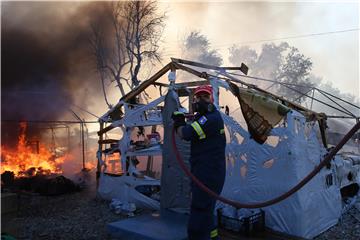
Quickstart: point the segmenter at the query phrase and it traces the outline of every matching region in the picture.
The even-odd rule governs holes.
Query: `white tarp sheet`
[[[160,209],[160,202],[153,199],[142,194],[135,189],[136,186],[150,185],[155,186],[160,186],[160,181],[155,179],[149,178],[138,178],[134,176],[122,176],[116,177],[107,175],[102,173],[99,180],[98,195],[103,199],[108,200],[117,199],[125,203],[135,203],[137,208],[144,208],[158,210]]]
[[[272,129],[271,135],[265,143],[261,145],[250,139],[248,132],[230,117],[224,114],[223,118],[227,129],[228,144],[226,149],[227,155],[227,173],[222,195],[228,198],[244,203],[253,203],[266,201],[282,194],[294,186],[317,166],[326,152],[316,137],[315,122],[306,122],[303,115],[294,111],[288,113],[285,126]],[[337,223],[341,213],[341,198],[339,188],[334,183],[326,184],[326,176],[330,174],[335,179],[333,167],[329,169],[324,169],[299,191],[280,203],[264,208],[267,226],[274,230],[306,238],[312,238]]]
[[[172,113],[178,110],[180,104],[178,100],[178,96],[175,91],[169,90],[166,96],[163,112],[164,139],[161,184],[161,209],[170,209],[183,212],[189,210],[190,198],[190,180],[181,169],[175,157],[175,156],[172,144],[172,137],[173,121],[171,118]],[[190,143],[183,140],[176,136],[177,147],[184,160],[185,164],[189,165],[190,149]]]

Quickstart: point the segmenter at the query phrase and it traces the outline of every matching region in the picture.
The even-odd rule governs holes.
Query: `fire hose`
[[[175,152],[176,158],[180,166],[187,176],[201,189],[216,199],[226,204],[228,204],[238,209],[241,208],[260,208],[269,206],[277,203],[287,198],[296,192],[300,189],[312,179],[315,175],[319,173],[322,168],[327,165],[336,154],[344,145],[360,128],[360,121],[354,125],[354,126],[341,140],[335,147],[331,149],[315,169],[313,170],[296,185],[292,188],[286,192],[279,196],[269,200],[263,202],[257,203],[249,203],[245,204],[232,200],[226,198],[219,195],[210,189],[202,182],[195,176],[194,176],[185,164],[177,148],[175,137],[175,128],[172,129],[172,142],[173,148]]]

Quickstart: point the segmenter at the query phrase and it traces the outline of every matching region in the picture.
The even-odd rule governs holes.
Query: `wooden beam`
[[[163,87],[169,87],[169,84],[162,83],[158,82],[154,82],[153,85]]]
[[[172,69],[172,65],[173,65],[171,62],[169,63],[155,74],[147,80],[143,82],[137,87],[125,95],[119,100],[121,101],[125,101],[125,102],[131,99],[139,94],[143,91],[149,86],[151,85],[157,80],[161,77],[167,72]]]
[[[253,89],[258,90],[258,91],[273,97],[273,98],[278,99],[282,101],[287,103],[291,108],[309,112],[313,113],[318,115],[319,114],[302,106],[298,104],[292,102],[282,97],[278,96],[260,88],[255,85],[247,83],[236,78],[226,73],[219,73],[226,77],[227,81],[240,83],[248,87]],[[201,78],[203,78],[208,79],[210,75],[209,75],[205,72],[200,72],[196,70],[178,63],[174,62],[174,65],[177,69],[181,69],[197,76]],[[211,77],[215,77],[217,76],[213,76]]]
[[[191,68],[178,63],[176,63],[174,62],[173,64],[176,69],[180,69],[190,73],[201,78],[208,80],[208,74],[205,72],[200,72],[196,70]]]
[[[188,93],[187,89],[183,88],[179,89],[176,90],[176,91],[179,97],[184,97],[189,96],[189,91]]]
[[[98,140],[98,144],[108,144],[117,143],[120,141],[116,139],[105,139],[103,140]]]
[[[101,129],[96,133],[100,136],[105,133],[115,128],[113,125],[110,125],[106,127],[102,129]]]
[[[194,66],[204,68],[216,70],[222,71],[220,70],[238,70],[242,72],[246,75],[247,75],[248,71],[248,67],[243,63],[242,62],[241,67],[221,67],[205,64],[192,61],[180,59],[175,58],[171,58],[172,61],[176,63],[185,64]]]
[[[143,82],[137,87],[126,94],[121,98],[119,103],[117,103],[115,107],[114,107],[106,113],[108,117],[109,116],[110,116],[115,119],[113,120],[118,120],[122,117],[120,108],[124,105],[120,102],[123,101],[127,102],[128,101],[139,94],[143,91],[149,86],[153,84],[162,76],[168,71],[172,69],[173,69],[173,65],[171,62],[161,69],[155,74],[147,80]],[[116,118],[116,111],[118,111],[119,112],[120,118]],[[161,83],[157,83],[157,85],[161,86],[163,84]]]
[[[194,89],[190,89],[190,92],[188,100],[188,108],[190,113],[191,113],[195,112],[193,111],[193,107],[192,103],[194,96]]]
[[[278,96],[274,94],[260,88],[255,85],[247,83],[236,78],[226,73],[222,73],[220,72],[221,75],[225,76],[225,78],[221,78],[227,81],[240,83],[248,87],[256,90],[272,97],[276,99],[280,100],[284,102],[290,107],[294,109],[300,110],[312,113],[313,114],[319,115],[320,114],[304,107],[299,104],[294,103],[280,96]],[[213,77],[217,77],[215,76],[209,75],[205,72],[200,72],[196,70],[178,63],[174,62],[174,66],[178,69],[180,69],[188,72],[201,78],[205,78],[207,80],[210,76]]]
[[[187,82],[179,83],[175,84],[176,88],[182,88],[193,87],[205,85],[209,85],[211,83],[207,80],[202,80],[204,81]]]

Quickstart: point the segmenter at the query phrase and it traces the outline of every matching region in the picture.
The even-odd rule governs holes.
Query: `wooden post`
[[[312,94],[311,103],[310,110],[312,110],[313,104],[313,102],[315,91],[314,87],[312,90]]]
[[[80,124],[81,133],[81,137],[82,151],[82,160],[83,170],[85,170],[85,145],[84,140],[85,142],[84,135],[84,123],[83,120]]]
[[[192,104],[194,96],[194,91],[193,89],[189,89],[190,93],[188,98],[188,102],[189,106],[188,104],[189,113],[193,113],[193,108]]]
[[[146,169],[145,174],[151,177],[154,177],[153,170],[153,156],[148,156],[147,162],[147,166]],[[153,125],[151,131],[151,133],[155,133],[156,131],[157,126],[155,125]]]
[[[358,136],[356,136],[357,142],[356,143],[358,147],[358,153],[360,153],[360,133],[359,131],[356,135]],[[356,118],[356,123],[357,125],[360,121],[360,118]]]
[[[102,152],[102,150],[103,146],[101,142],[103,141],[103,133],[102,133],[100,134],[99,135],[99,142],[97,156],[98,159],[97,164],[96,181],[96,188],[97,190],[99,185],[99,181],[101,170]],[[102,132],[104,128],[104,122],[102,121],[100,121],[100,128],[99,132]]]
[[[67,136],[68,140],[67,138],[68,142],[67,140],[68,148],[68,154],[70,151],[71,146],[70,141],[70,127],[69,126],[65,126],[67,127]]]

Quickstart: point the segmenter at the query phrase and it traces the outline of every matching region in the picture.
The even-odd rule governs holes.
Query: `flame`
[[[1,173],[8,171],[12,171],[18,177],[22,176],[31,175],[43,174],[58,173],[62,173],[61,168],[60,168],[66,157],[57,157],[47,149],[45,145],[39,143],[38,152],[34,150],[31,146],[27,145],[26,136],[27,122],[20,122],[20,134],[18,140],[17,147],[16,151],[9,149],[4,146],[1,146]]]
[[[86,162],[85,164],[85,168],[88,169],[95,169],[96,168],[96,164],[95,164],[91,162]]]
[[[120,174],[122,173],[121,164],[121,158],[119,153],[114,153],[106,157],[105,161],[107,166],[106,171],[107,173]]]

